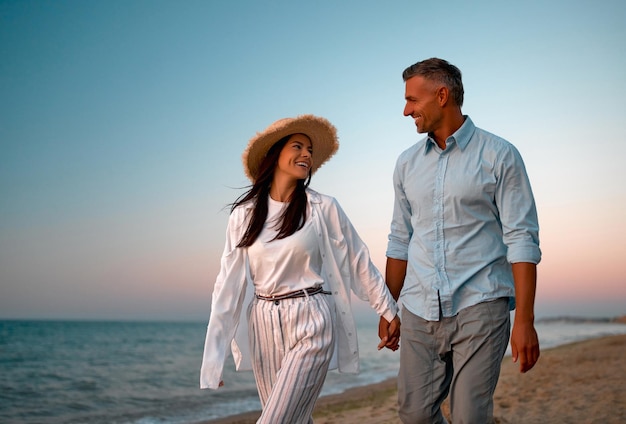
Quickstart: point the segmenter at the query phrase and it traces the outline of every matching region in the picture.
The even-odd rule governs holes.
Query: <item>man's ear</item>
[[[437,98],[440,105],[442,107],[446,105],[448,101],[449,97],[449,91],[447,87],[443,86],[441,86],[437,91]]]

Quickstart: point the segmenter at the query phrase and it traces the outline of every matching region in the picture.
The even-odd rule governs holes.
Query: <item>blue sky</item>
[[[336,196],[369,246],[376,264],[382,268],[392,205],[391,173],[398,154],[419,139],[411,120],[402,116],[404,88],[400,73],[408,65],[431,56],[443,57],[462,69],[466,93],[463,111],[479,126],[515,143],[524,157],[537,200],[544,258],[539,267],[537,315],[578,314],[601,316],[626,314],[626,286],[620,265],[626,251],[625,125],[626,71],[626,6],[622,1],[434,2],[410,1],[240,1],[0,1],[0,318],[206,319],[212,284],[217,272],[227,217],[226,207],[247,183],[239,159],[248,139],[278,118],[306,113],[322,114],[338,127],[341,146],[338,154],[313,177],[312,188]]]

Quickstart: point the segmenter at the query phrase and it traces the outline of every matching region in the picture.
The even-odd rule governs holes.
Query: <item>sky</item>
[[[543,258],[538,267],[536,317],[575,315],[600,317],[626,314],[626,283],[621,261],[626,260],[626,139],[626,26],[626,1],[531,0],[526,2],[474,1],[216,1],[111,0],[107,1],[0,1],[0,319],[58,319],[208,320],[211,291],[218,270],[230,204],[248,184],[241,166],[241,154],[249,139],[277,119],[307,113],[327,117],[338,129],[340,150],[313,178],[310,187],[337,198],[370,250],[375,264],[383,271],[393,198],[391,176],[398,155],[420,139],[411,118],[403,117],[404,85],[400,74],[409,65],[430,57],[442,57],[462,69],[465,92],[463,111],[479,126],[512,142],[523,156],[537,202]]]

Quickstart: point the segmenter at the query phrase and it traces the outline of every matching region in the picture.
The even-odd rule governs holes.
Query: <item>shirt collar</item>
[[[312,189],[308,188],[306,190],[308,197],[309,201],[312,203],[321,203],[321,198],[318,192]]]
[[[464,115],[465,120],[461,127],[446,140],[446,144],[456,143],[462,151],[465,149],[475,131],[475,126],[472,121],[468,115]],[[436,143],[436,142],[430,133],[429,133],[425,147],[424,154],[426,154]]]

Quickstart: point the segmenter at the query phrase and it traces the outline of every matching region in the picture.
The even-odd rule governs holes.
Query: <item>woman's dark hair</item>
[[[239,206],[249,201],[254,201],[253,211],[247,229],[236,247],[247,247],[252,245],[258,237],[262,230],[268,214],[268,198],[271,184],[281,151],[291,136],[287,135],[275,143],[268,151],[260,165],[258,175],[250,189],[239,197],[231,206],[231,213]],[[304,180],[298,180],[296,188],[292,194],[287,207],[280,217],[280,227],[277,235],[274,240],[288,237],[303,227],[307,217],[307,201],[306,188],[310,185],[311,174]]]

